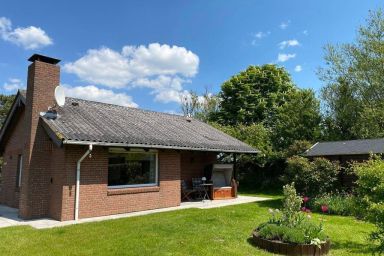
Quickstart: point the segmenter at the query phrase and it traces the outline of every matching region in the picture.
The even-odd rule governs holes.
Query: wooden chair
[[[181,197],[182,197],[181,199],[182,201],[185,200],[191,201],[192,200],[190,196],[196,192],[194,189],[188,188],[187,183],[186,184],[185,180],[181,180]]]
[[[202,178],[192,178],[192,187],[194,191],[195,189],[196,195],[196,199],[200,199],[200,200],[204,199],[205,191],[205,189],[202,184],[203,184]]]

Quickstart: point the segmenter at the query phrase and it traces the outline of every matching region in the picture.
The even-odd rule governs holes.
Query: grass
[[[249,238],[252,230],[260,223],[268,220],[268,208],[275,208],[280,206],[280,200],[273,199],[268,201],[205,210],[195,209],[190,209],[108,221],[83,224],[51,229],[37,230],[26,226],[0,229],[0,249],[1,255],[141,255],[273,255],[253,247]],[[366,238],[368,234],[374,227],[370,224],[356,220],[352,217],[330,216],[325,216],[325,227],[332,240],[332,255],[371,255]],[[313,219],[321,217],[314,213]]]

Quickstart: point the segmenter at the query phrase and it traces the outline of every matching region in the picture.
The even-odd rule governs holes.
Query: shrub
[[[350,194],[332,194],[328,193],[315,198],[309,201],[309,208],[313,211],[320,212],[324,212],[324,208],[328,208],[326,210],[327,213],[332,214],[348,216],[355,216],[359,213],[356,210],[358,204],[356,202],[356,197]]]
[[[299,156],[294,156],[287,159],[287,167],[282,178],[283,182],[294,182],[295,186],[299,193],[306,195],[312,196],[325,193],[336,191],[338,183],[338,175],[340,168],[338,162],[332,162],[326,159],[322,158],[317,158],[311,162],[306,158]]]
[[[357,176],[357,191],[360,205],[362,208],[366,218],[376,224],[377,230],[370,235],[371,239],[380,243],[376,250],[382,253],[384,252],[384,160],[374,157],[363,163],[355,163],[352,168]]]
[[[288,183],[294,182],[296,188],[298,192],[302,193],[311,194],[309,191],[311,190],[311,184],[317,184],[319,180],[316,173],[313,172],[313,164],[306,158],[298,156],[294,156],[287,159],[287,166],[285,170],[282,178],[283,182]]]
[[[324,158],[315,158],[313,162],[314,166],[314,170],[319,178],[319,183],[316,189],[316,185],[315,188],[318,194],[333,192],[337,190],[338,180],[338,174],[340,170],[340,166],[338,162],[333,162],[328,160]]]

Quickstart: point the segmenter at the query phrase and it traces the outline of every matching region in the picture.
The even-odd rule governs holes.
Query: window
[[[21,187],[22,170],[23,161],[22,156],[23,155],[18,155],[17,169],[16,172],[16,187]]]
[[[124,149],[112,148],[109,151],[108,180],[108,186],[113,188],[128,187],[151,186],[157,185],[158,179],[157,152],[133,151],[128,151]]]

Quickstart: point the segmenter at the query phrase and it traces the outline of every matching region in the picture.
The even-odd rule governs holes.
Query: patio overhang
[[[108,147],[116,147],[133,148],[156,149],[166,149],[181,150],[194,151],[209,152],[224,153],[247,154],[256,154],[261,152],[258,150],[244,150],[230,149],[208,148],[187,147],[183,147],[170,145],[157,145],[141,144],[119,143],[100,142],[88,141],[66,140],[62,140],[62,145],[77,145],[88,146],[90,145]]]

